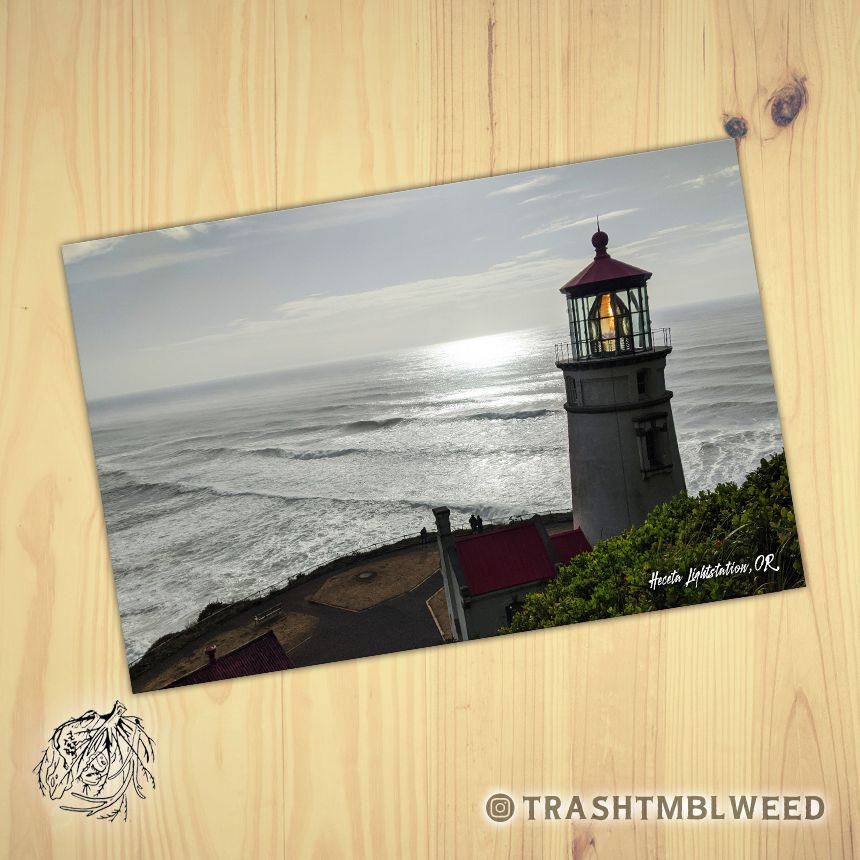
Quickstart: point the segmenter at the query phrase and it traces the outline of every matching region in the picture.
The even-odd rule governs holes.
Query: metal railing
[[[574,341],[566,341],[555,344],[555,359],[557,364],[604,359],[650,352],[672,347],[671,328],[661,328],[618,338],[616,343],[629,342],[629,348],[619,348],[613,351],[600,349],[601,341],[586,340]]]

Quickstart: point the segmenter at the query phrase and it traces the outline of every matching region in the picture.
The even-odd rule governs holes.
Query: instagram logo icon
[[[485,806],[486,813],[489,819],[495,822],[506,822],[511,819],[515,811],[515,807],[513,799],[509,795],[502,793],[496,793],[489,797]]]

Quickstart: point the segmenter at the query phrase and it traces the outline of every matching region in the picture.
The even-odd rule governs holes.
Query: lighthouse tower
[[[593,544],[641,523],[653,508],[686,488],[671,409],[672,392],[665,388],[664,373],[667,357],[672,351],[669,329],[652,330],[646,283],[652,273],[612,258],[607,252],[608,235],[599,229],[592,237],[595,259],[560,289],[566,297],[571,340],[556,346],[556,364],[564,373],[574,523]]]

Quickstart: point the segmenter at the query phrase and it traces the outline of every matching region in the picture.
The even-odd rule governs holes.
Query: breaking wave
[[[560,410],[544,409],[538,409],[534,410],[522,410],[511,412],[485,412],[464,416],[466,420],[519,420],[543,417],[551,414],[555,414]]]
[[[275,447],[270,447],[266,448],[248,450],[247,453],[265,457],[277,457],[287,459],[304,461],[309,460],[327,459],[341,457],[355,454],[362,453],[362,449],[352,448],[329,450],[294,452]]]
[[[395,426],[406,420],[402,417],[392,417],[390,418],[371,420],[360,420],[343,424],[340,429],[347,432],[358,432],[371,431],[377,429],[383,429]]]
[[[411,508],[424,510],[432,506],[432,502],[408,499],[389,499],[381,500],[361,498],[344,499],[317,495],[289,495],[246,490],[232,490],[208,486],[194,485],[183,482],[159,481],[140,481],[123,470],[101,472],[103,495],[106,501],[110,498],[148,495],[147,501],[157,501],[153,496],[159,495],[163,501],[188,495],[194,495],[225,499],[255,498],[283,503],[291,503],[309,501],[343,504],[359,503],[378,504],[401,504]]]

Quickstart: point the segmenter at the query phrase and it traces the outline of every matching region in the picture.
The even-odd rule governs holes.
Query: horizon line
[[[445,344],[528,331],[548,331],[555,326],[534,327],[507,330],[418,344],[412,346],[400,347],[304,364],[299,364],[268,370],[205,379],[173,385],[140,389],[90,398],[86,396],[86,383],[84,379],[85,401],[87,407],[100,405],[110,401],[176,391],[240,380],[247,380],[312,368],[410,351],[415,349],[438,346]],[[672,305],[675,310],[733,300],[740,300],[758,298],[760,307],[760,294],[757,289],[755,293],[734,295],[708,299],[704,301],[693,301]],[[569,334],[563,323],[559,328]]]

